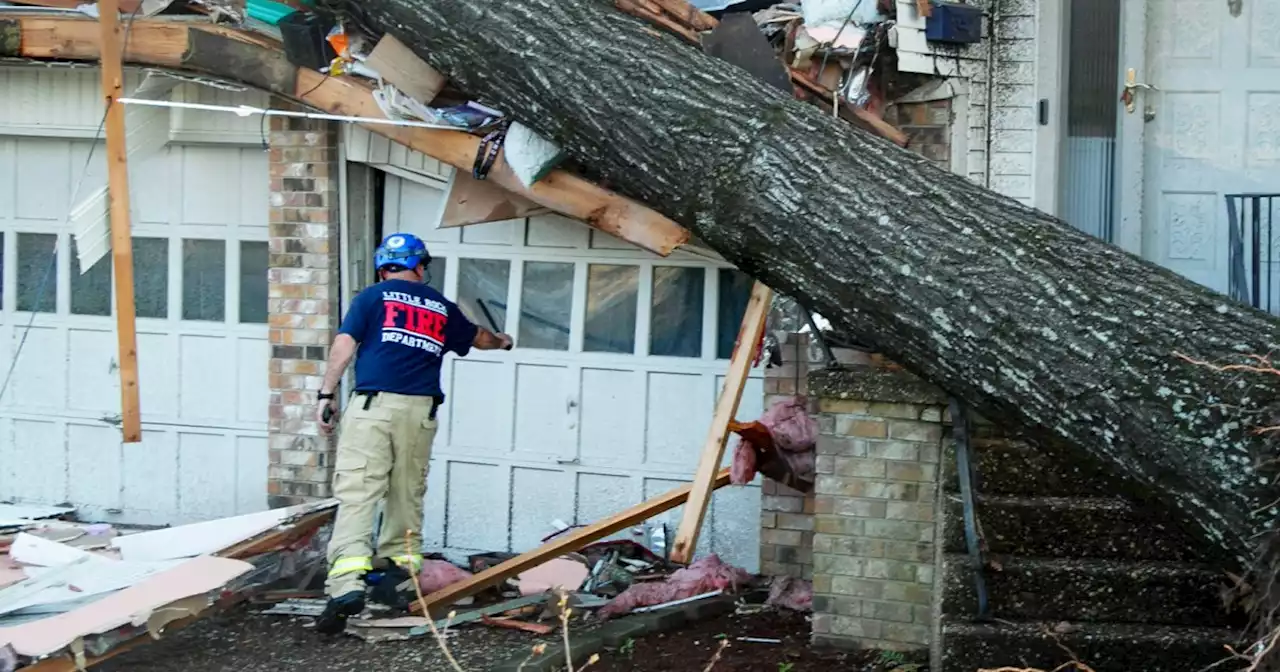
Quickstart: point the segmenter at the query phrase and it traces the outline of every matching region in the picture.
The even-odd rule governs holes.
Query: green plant
[[[632,638],[627,638],[623,644],[619,648],[619,652],[629,658],[631,658],[635,649],[635,640]]]
[[[792,672],[794,667],[794,663],[788,662],[778,663],[778,672]]]
[[[881,651],[877,657],[876,664],[882,667],[888,668],[900,666],[906,662],[905,657],[902,653],[895,651]]]

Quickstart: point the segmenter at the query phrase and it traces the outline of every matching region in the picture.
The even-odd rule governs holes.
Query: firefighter
[[[320,393],[317,414],[322,431],[329,434],[337,422],[338,408],[334,393],[353,354],[355,358],[355,387],[340,428],[332,492],[340,502],[327,552],[329,571],[326,582],[327,606],[315,625],[318,632],[331,635],[343,631],[348,617],[362,613],[367,598],[400,607],[407,606],[404,589],[421,569],[423,503],[430,452],[443,395],[440,382],[440,368],[445,352],[466,356],[470,350],[511,349],[512,337],[474,325],[451,301],[426,284],[426,269],[431,259],[424,243],[412,234],[398,233],[387,236],[374,254],[379,281],[355,296],[334,340]],[[371,547],[376,505],[385,497],[386,501],[376,549]]]

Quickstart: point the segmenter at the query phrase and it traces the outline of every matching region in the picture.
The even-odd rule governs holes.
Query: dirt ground
[[[252,606],[207,619],[126,652],[94,668],[100,672],[319,672],[433,672],[451,669],[433,638],[371,644],[352,637],[322,638],[306,627],[312,619],[261,615]],[[739,616],[731,614],[666,633],[641,637],[622,649],[603,652],[600,662],[590,669],[602,672],[637,671],[702,672],[722,638],[731,642],[714,668],[714,672],[803,672],[822,670],[848,670],[858,672],[879,672],[887,668],[876,664],[874,655],[814,651],[808,647],[809,625],[803,614],[769,612]],[[473,626],[458,629],[450,638],[452,652],[466,672],[483,672],[548,639],[509,630]],[[783,639],[782,644],[761,644],[736,641],[741,636]]]
[[[730,614],[672,631],[639,638],[621,650],[607,652],[592,670],[602,672],[703,672],[724,639],[730,642],[713,668],[713,672],[803,672],[833,670],[852,672],[869,672],[888,669],[877,663],[875,653],[852,653],[816,650],[809,646],[810,626],[805,615],[787,611],[771,612],[746,615]],[[737,641],[739,637],[782,639],[780,644]]]

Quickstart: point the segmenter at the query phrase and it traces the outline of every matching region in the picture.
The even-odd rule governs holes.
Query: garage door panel
[[[163,429],[143,424],[142,442],[123,444],[123,480],[122,497],[125,510],[129,512],[131,520],[144,524],[170,522],[174,520],[178,505],[178,456],[175,432],[169,429]]]
[[[15,408],[34,409],[62,409],[67,401],[67,360],[68,356],[66,331],[62,328],[37,326],[31,328],[16,364],[4,405]],[[15,352],[26,331],[26,324],[14,327],[12,345]]]
[[[667,524],[666,541],[669,549],[682,522],[685,507],[682,505],[661,514],[654,516],[647,521],[652,526]],[[713,507],[708,507],[694,555],[703,555],[712,552],[712,535],[708,532],[714,528],[715,512]],[[646,501],[686,484],[686,480],[678,480],[647,478],[644,483]],[[758,512],[755,519],[759,522]]]
[[[17,138],[10,138],[0,137],[0,221],[9,220],[16,218],[16,191],[17,181],[16,154]],[[0,73],[0,78],[4,77]]]
[[[239,148],[238,188],[240,209],[240,215],[237,226],[250,232],[257,229],[265,236],[269,218],[269,209],[262,205],[270,201],[270,181],[262,178],[269,173],[267,154],[257,149]]]
[[[448,464],[448,483],[446,545],[456,548],[483,550],[508,549],[509,509],[508,484],[508,469],[490,464],[464,462],[451,460]]]
[[[708,405],[705,392],[709,379],[699,374],[650,373],[648,377],[647,412],[647,448],[645,463],[692,474],[697,465],[699,450],[708,428]]]
[[[511,551],[521,552],[537,547],[541,539],[553,531],[552,522],[558,519],[567,523],[574,521],[574,475],[560,470],[551,470],[516,467],[512,470],[511,519]]]
[[[237,420],[244,423],[267,423],[270,397],[269,371],[270,363],[270,344],[266,340],[239,338],[235,342],[236,351],[237,376]]]
[[[183,518],[194,520],[233,516],[237,511],[236,493],[237,485],[236,450],[228,450],[228,443],[223,435],[180,431],[177,435],[178,455],[178,490],[179,512]]]
[[[740,567],[755,568],[759,560],[760,528],[760,493],[758,488],[730,486],[716,491],[711,502],[712,524],[704,526],[702,534],[710,538],[711,547],[718,553],[723,561]]]
[[[202,424],[227,425],[234,421],[236,413],[236,398],[230,394],[210,394],[214,390],[236,390],[236,367],[228,364],[234,361],[234,343],[223,337],[180,335],[179,340],[179,417],[189,421],[198,421]]]
[[[240,151],[219,147],[183,146],[180,150],[181,187],[179,191],[181,199],[181,222],[187,224],[230,225],[238,223],[241,218],[241,198],[227,198],[228,194],[239,193],[241,177]],[[267,201],[262,201],[264,211]]]
[[[15,140],[15,163],[23,168],[15,173],[16,180],[15,205],[14,211],[16,219],[60,221],[67,215],[67,205],[71,197],[70,172],[71,159],[70,142],[20,138]]]
[[[452,383],[447,393],[449,400],[446,404],[450,417],[449,434],[449,445],[496,452],[507,452],[511,449],[514,406],[513,367],[503,363],[457,359],[453,365]]]
[[[237,515],[260,511],[268,508],[268,479],[269,465],[268,442],[266,436],[236,436],[235,442],[236,476],[235,480],[236,488],[235,511]]]
[[[448,460],[440,455],[438,450],[445,442],[441,440],[436,442],[433,447],[433,455],[427,477],[427,490],[424,509],[424,527],[423,534],[425,548],[443,548],[445,544],[445,525],[447,517],[447,494]]]
[[[65,427],[62,421],[15,419],[13,423],[13,439],[20,456],[14,463],[11,497],[21,500],[55,503],[67,501],[67,479],[68,463]],[[29,455],[36,455],[39,459],[30,459]]]
[[[121,497],[123,482],[123,445],[118,428],[100,423],[91,424],[70,422],[67,427],[68,473],[69,500],[82,507],[81,512],[92,516],[99,515],[109,509],[119,509],[122,504]]]
[[[471,225],[462,229],[462,242],[470,244],[509,246],[516,242],[516,228],[517,221],[521,224],[523,220],[503,220],[495,222]]]
[[[573,373],[565,366],[517,364],[515,368],[516,387],[515,452],[521,455],[566,456],[571,459],[576,452],[573,445],[576,434],[576,391],[573,387]]]
[[[159,417],[173,418],[178,415],[179,395],[174,393],[178,389],[179,367],[174,365],[178,360],[176,338],[170,334],[151,332],[139,332],[138,336],[140,405],[144,416],[148,418]]]
[[[181,179],[180,149],[167,147],[141,161],[130,160],[129,171],[131,182],[147,187],[131,189],[130,198],[133,219],[135,224],[162,224],[171,221],[174,217],[173,205],[174,191],[172,184]],[[181,200],[181,193],[176,197]]]
[[[638,485],[638,480],[629,476],[583,472],[578,472],[577,477],[577,507],[575,524],[588,525],[616,514],[642,501],[642,494]],[[614,536],[625,537],[629,536],[625,531]]]
[[[631,370],[616,370],[585,367],[582,371],[580,461],[584,466],[639,466],[643,461],[645,440],[643,408],[646,400],[644,373]]]
[[[96,412],[106,415],[116,413],[120,411],[119,372],[115,361],[117,354],[117,339],[112,331],[71,328],[67,331],[69,343],[68,361],[71,372],[67,403],[67,407],[73,410]]]
[[[574,248],[584,248],[588,246],[590,229],[561,216],[553,214],[531,217],[528,221],[528,228],[526,236],[526,245],[533,247]]]

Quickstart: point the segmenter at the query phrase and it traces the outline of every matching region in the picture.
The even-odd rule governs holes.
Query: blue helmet
[[[415,235],[406,233],[392,233],[385,238],[374,254],[375,270],[381,270],[385,267],[392,265],[400,266],[410,270],[416,269],[419,264],[428,265],[431,259],[424,242]]]

